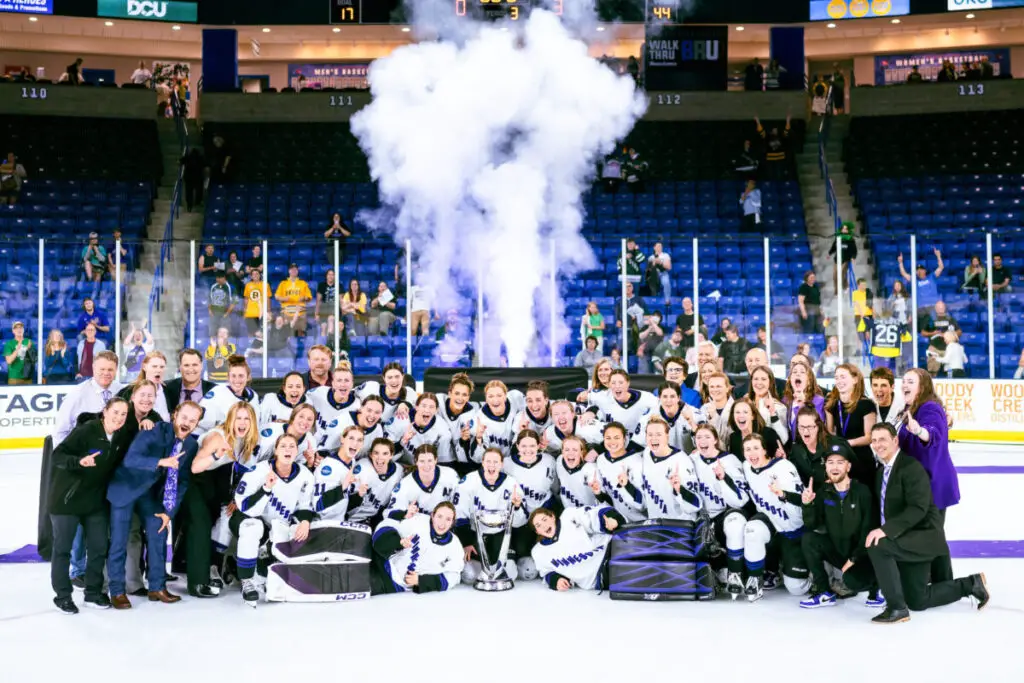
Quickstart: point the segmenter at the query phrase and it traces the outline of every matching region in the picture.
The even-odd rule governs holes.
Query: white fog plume
[[[594,16],[564,22],[550,12],[535,10],[530,17],[500,25],[471,23],[469,17],[454,17],[450,1],[419,0],[412,5],[415,26],[441,38],[402,47],[372,65],[369,77],[373,101],[352,118],[352,129],[368,158],[372,177],[379,183],[382,210],[360,217],[378,231],[392,232],[399,245],[410,239],[414,261],[413,281],[435,290],[435,310],[472,309],[464,299],[482,273],[488,313],[488,338],[496,327],[511,366],[522,366],[531,358],[538,333],[562,346],[571,334],[562,321],[561,301],[556,305],[557,330],[549,329],[550,244],[555,243],[558,276],[571,276],[596,265],[592,250],[580,234],[582,219],[581,195],[590,184],[598,160],[629,132],[647,105],[629,77],[620,77],[589,56],[586,43],[572,35],[566,23],[582,33]]]

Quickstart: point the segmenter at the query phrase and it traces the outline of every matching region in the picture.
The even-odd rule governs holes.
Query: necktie
[[[112,397],[112,392],[108,389],[104,389],[102,393],[102,397],[104,402],[105,403],[109,402]]]
[[[885,500],[888,480],[892,469],[891,467],[885,467],[883,471],[883,475],[880,498],[881,500],[881,523],[885,525]]]
[[[173,468],[168,468],[163,493],[163,504],[166,512],[170,513],[175,507],[177,500],[178,476],[178,470]],[[172,457],[180,454],[182,447],[182,442],[177,439],[171,453]]]
[[[185,401],[192,401],[194,400],[194,396],[195,390],[193,389],[185,389]]]

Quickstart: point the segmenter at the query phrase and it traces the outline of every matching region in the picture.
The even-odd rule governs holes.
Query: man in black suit
[[[178,362],[180,377],[169,381],[163,386],[168,411],[172,414],[179,404],[189,400],[199,403],[206,393],[214,387],[214,383],[202,379],[203,358],[199,351],[189,348],[185,348],[178,354]]]
[[[953,603],[964,597],[975,597],[979,610],[985,607],[990,598],[984,574],[978,574],[939,583],[929,583],[932,559],[949,553],[939,513],[933,502],[928,474],[917,460],[900,452],[895,428],[887,423],[878,423],[871,429],[871,446],[882,464],[876,475],[876,492],[881,508],[881,527],[870,532],[866,540],[866,546],[880,587],[887,601],[887,608],[871,621],[888,624],[909,621],[910,615],[908,607],[918,611]]]

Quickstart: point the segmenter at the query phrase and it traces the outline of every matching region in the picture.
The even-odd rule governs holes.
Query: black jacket
[[[163,389],[165,396],[168,412],[173,413],[179,404],[182,382],[181,378],[176,378],[165,383]],[[201,392],[199,396],[195,397],[195,402],[199,403],[203,396],[216,386],[215,383],[205,380],[201,380]]]
[[[805,485],[813,477],[815,488],[826,483],[825,461],[831,452],[842,453],[852,463],[856,463],[856,456],[846,440],[841,437],[827,435],[825,445],[818,447],[812,454],[797,433],[794,438],[789,456],[791,461],[797,469],[802,481]]]
[[[812,504],[803,504],[803,516],[805,529],[812,530],[824,526],[828,536],[840,554],[846,559],[856,563],[867,560],[867,553],[865,543],[868,533],[877,526],[877,517],[871,492],[867,486],[855,480],[851,480],[850,487],[844,499],[840,497],[832,483],[823,484],[819,491],[817,481],[814,488],[818,492]]]
[[[112,440],[108,440],[101,420],[93,419],[75,428],[58,446],[52,454],[54,473],[50,481],[49,499],[49,513],[63,515],[88,515],[105,510],[107,486],[122,458],[116,455],[117,432]],[[83,467],[79,464],[81,458],[96,452],[95,467]]]
[[[933,501],[930,480],[926,471],[916,459],[901,450],[896,459],[888,480],[884,502],[885,523],[881,527],[888,538],[899,546],[925,556],[937,557],[949,553],[939,512]],[[875,487],[876,500],[882,501],[881,491],[884,472],[884,466],[876,472]]]

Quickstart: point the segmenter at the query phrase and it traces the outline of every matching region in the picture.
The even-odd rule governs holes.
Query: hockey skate
[[[256,581],[253,579],[246,579],[242,581],[242,597],[245,604],[253,608],[257,606],[260,596]]]
[[[216,566],[211,566],[210,575],[209,587],[213,593],[218,596],[223,589],[225,584],[221,578],[219,570]]]
[[[763,587],[762,580],[758,577],[752,576],[747,579],[746,587],[744,591],[749,602],[753,603],[759,600],[763,597]]]
[[[732,599],[734,601],[741,595],[744,593],[744,587],[740,574],[735,572],[730,572],[727,579],[726,588]]]

